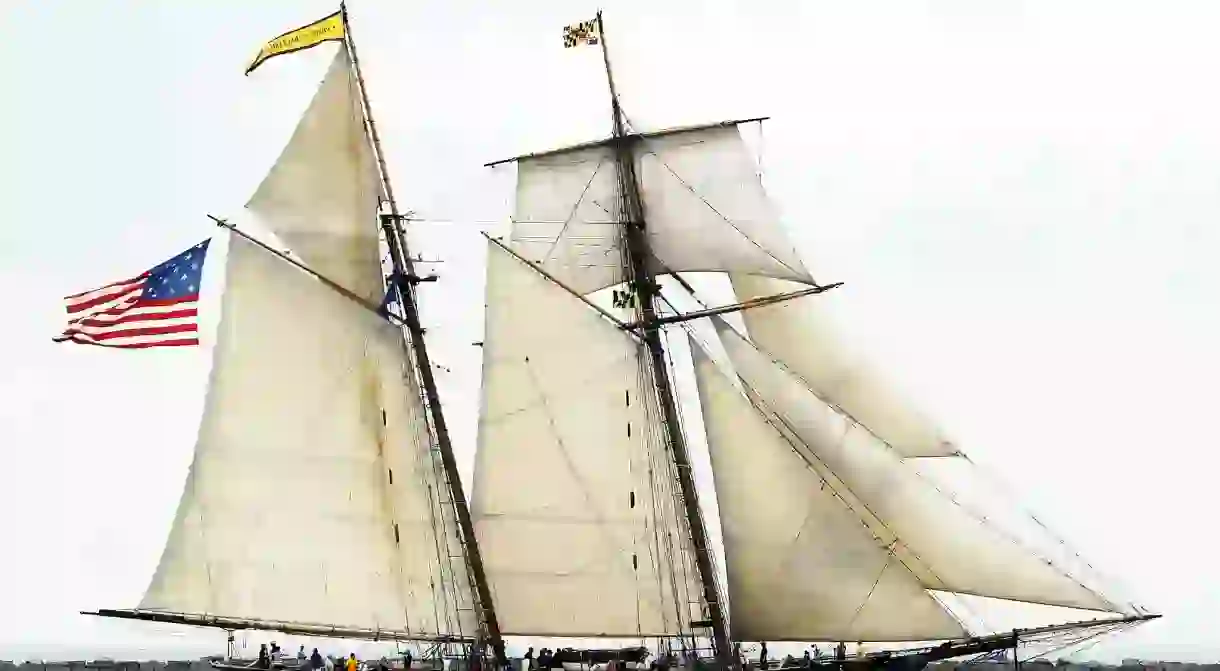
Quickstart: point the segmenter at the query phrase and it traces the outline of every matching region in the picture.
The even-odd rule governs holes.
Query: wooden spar
[[[757,298],[735,304],[656,318],[651,324],[656,325],[664,325],[684,322],[700,318],[723,314],[727,314],[770,305],[806,296],[819,294],[843,285],[841,282],[823,286],[818,286],[792,292]],[[641,322],[634,322],[620,326],[624,329],[638,329],[645,325]]]
[[[1021,638],[1049,634],[1079,630],[1138,625],[1162,617],[1158,614],[1139,614],[1119,617],[1071,622],[1030,628],[1016,629],[1009,632],[982,636],[961,640],[946,641],[940,645],[900,652],[910,652],[925,655],[927,663],[961,656],[980,654],[1013,648],[1019,643]],[[886,651],[868,654],[869,661],[879,662],[892,658],[898,658],[902,655]]]
[[[226,220],[208,214],[207,216],[217,225],[244,239],[317,279],[329,288],[381,318],[385,319],[398,326],[405,326],[405,322],[387,311],[383,312],[379,306],[368,301],[302,263],[244,232]]]
[[[414,287],[409,282],[395,288],[398,292],[421,384],[425,394],[432,428],[445,472],[451,500],[458,522],[466,567],[476,591],[474,604],[480,621],[493,648],[497,660],[502,664],[506,662],[504,645],[489,588],[447,426],[420,322]],[[391,216],[382,218],[382,227],[385,234],[395,272],[403,276],[413,276],[413,265],[407,250],[406,238],[380,141],[347,14],[345,3],[340,3],[344,30],[344,41],[350,55],[363,107],[369,135],[376,157]]]
[[[723,669],[734,668],[727,629],[704,522],[699,505],[698,494],[677,410],[654,305],[660,290],[651,271],[651,257],[638,181],[635,174],[633,145],[640,140],[629,136],[615,86],[609,58],[603,19],[600,10],[596,17],[599,38],[611,100],[615,152],[624,242],[625,270],[638,298],[637,310],[643,327],[641,331],[650,356],[653,380],[658,395],[669,448],[674,464],[704,600],[711,627],[714,652]]]
[[[678,127],[643,133],[627,133],[621,137],[616,136],[606,139],[591,141],[544,151],[530,153],[485,163],[483,167],[491,167],[523,160],[545,157],[607,145],[616,141],[637,139],[644,140],[649,140],[679,133],[729,127],[745,124],[765,121],[771,118],[765,116],[742,119],[735,119],[712,123]]]
[[[276,631],[288,634],[379,641],[421,641],[441,643],[473,643],[473,638],[458,636],[432,636],[416,634],[404,631],[346,627],[302,622],[231,617],[206,614],[198,614],[136,609],[101,609],[97,611],[81,611],[81,614],[122,619],[129,619],[235,630],[255,630]]]

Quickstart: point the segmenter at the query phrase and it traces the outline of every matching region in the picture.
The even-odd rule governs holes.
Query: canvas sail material
[[[837,333],[833,324],[818,304],[818,297],[785,301],[741,312],[750,339],[760,350],[779,360],[822,398],[859,422],[905,457],[947,456],[957,454],[959,450],[934,423],[887,384],[878,373],[852,353]],[[735,296],[742,301],[794,291],[801,288],[786,281],[733,273],[730,277]]]
[[[242,237],[232,237],[228,255],[226,284],[210,382],[194,458],[169,539],[141,608],[236,617],[398,630],[423,634],[458,633],[456,620],[439,612],[437,590],[445,588],[436,549],[452,539],[437,537],[434,509],[430,504],[427,440],[399,334],[391,325]]]
[[[749,392],[790,431],[796,443],[805,448],[810,459],[821,465],[825,477],[837,479],[854,509],[878,537],[892,541],[895,553],[919,578],[925,588],[983,596],[1102,611],[1121,611],[1101,594],[1087,588],[1055,566],[956,505],[904,463],[900,454],[861,426],[824,404],[797,378],[774,363],[718,317],[712,318],[728,357]]]
[[[706,271],[742,272],[809,283],[813,281],[780,225],[776,210],[763,188],[754,163],[735,125],[694,130],[638,140],[633,149],[655,272]],[[623,281],[618,188],[613,147],[602,145],[519,160],[512,240],[517,250],[568,286],[584,294]]]
[[[312,269],[369,300],[380,298],[381,278],[365,271],[379,262],[377,217],[382,191],[376,160],[366,132],[359,93],[346,48],[340,47],[315,95],[283,151],[246,206]]]
[[[673,481],[655,401],[650,399],[642,345],[573,296],[495,244],[488,245],[482,400],[471,512],[502,631],[512,635],[630,637],[677,634],[689,628],[690,580],[681,574],[689,564],[680,557],[683,535],[673,502]]]
[[[885,546],[749,402],[694,339],[690,343],[709,450],[723,534],[733,633],[738,640],[782,641],[789,640],[914,641],[966,636],[963,628],[923,587],[918,580]]]

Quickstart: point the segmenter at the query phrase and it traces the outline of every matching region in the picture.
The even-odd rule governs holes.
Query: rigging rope
[[[912,464],[911,471],[932,489],[948,501],[959,508],[972,520],[996,534],[999,538],[1049,564],[1081,588],[1115,606],[1105,595],[1090,587],[1071,570],[1052,560],[1043,552],[1030,546],[999,526],[991,523],[987,515],[964,503],[952,493],[947,491]],[[726,321],[725,325],[758,353],[791,376],[816,398],[849,422],[844,431],[856,428],[864,431],[892,451],[894,446],[875,434],[839,405],[825,398],[806,379],[783,362],[761,349]],[[1092,566],[1060,539],[1051,534],[1051,539],[1059,542],[1067,552],[1078,559],[1096,573]],[[1022,508],[1022,513],[1044,528],[1040,521]],[[706,304],[688,289],[693,299],[702,305]],[[910,460],[903,458],[904,463],[911,464]],[[881,518],[870,511],[877,520]],[[684,325],[688,333],[693,332]]]
[[[851,492],[842,482],[838,487],[827,478],[826,474],[834,475],[833,471],[799,438],[791,425],[781,416],[768,408],[758,393],[739,375],[734,375],[743,389],[748,391],[744,398],[789,446],[821,483],[823,489],[828,491],[848,510],[852,512],[865,531],[878,543],[878,547],[895,557],[915,576],[919,575],[894,549],[899,542],[939,583],[945,582],[914,552],[888,524],[862,501],[858,503],[878,525],[888,531],[895,541],[882,539],[851,502],[840,492],[839,487]],[[680,323],[681,327],[704,351],[707,356],[715,361],[705,341],[697,334],[689,323]],[[966,626],[952,609],[946,608],[946,612],[968,630]],[[798,449],[797,442],[806,446],[805,450]],[[871,590],[861,608],[873,594]],[[820,469],[814,466],[814,460],[820,465]],[[716,365],[723,370],[724,366]]]
[[[442,622],[448,631],[464,635],[461,619],[457,575],[453,560],[455,555],[462,559],[467,585],[472,588],[474,583],[465,559],[467,550],[461,537],[449,524],[444,496],[440,489],[447,480],[439,452],[439,445],[427,397],[418,381],[418,364],[409,331],[400,327],[403,345],[406,350],[406,366],[402,372],[404,382],[415,389],[422,417],[416,416],[412,425],[422,425],[425,429],[427,455],[432,467],[431,478],[425,478],[425,490],[428,501],[428,517],[440,580],[430,580],[432,609],[438,633],[442,633]],[[405,289],[399,282],[392,282],[385,290],[395,293],[399,305],[405,305],[410,287]],[[421,466],[419,450],[411,452],[417,466]],[[448,507],[452,509],[453,490],[450,485]],[[452,552],[456,538],[458,552]],[[419,473],[427,473],[426,468],[420,468]],[[471,599],[478,599],[472,590]]]

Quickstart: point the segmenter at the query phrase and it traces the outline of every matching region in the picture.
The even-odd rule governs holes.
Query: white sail
[[[852,352],[837,332],[834,325],[818,303],[826,298],[815,296],[786,301],[743,311],[742,316],[749,336],[759,349],[782,362],[788,369],[802,378],[821,398],[838,407],[906,457],[948,456],[958,453],[957,448],[933,422],[887,384],[878,373]],[[785,281],[733,273],[730,280],[739,302],[788,292],[801,288]]]
[[[926,591],[915,576],[892,554],[792,447],[739,392],[696,341],[690,339],[723,533],[732,627],[736,640],[792,640],[913,641],[966,636],[962,626]]]
[[[422,635],[474,633],[465,569],[454,570],[452,557],[462,555],[453,524],[444,524],[441,481],[434,464],[414,373],[397,328],[267,251],[237,236],[231,238],[212,373],[192,467],[162,559],[140,607],[180,612],[399,631]],[[340,49],[284,151],[248,204],[249,211],[308,266],[365,298],[377,300],[382,290],[377,218],[381,191],[346,50]]]
[[[644,392],[651,389],[643,346],[589,307],[495,244],[489,244],[481,417],[472,498],[474,524],[502,631],[514,635],[631,637],[680,633],[688,628],[690,595],[683,575],[683,537],[672,505],[674,481],[654,398]]]
[[[780,225],[777,212],[767,196],[736,126],[718,126],[641,138],[633,147],[654,272],[720,271],[756,274],[810,283],[811,278]],[[613,148],[603,145],[520,159],[512,239],[519,252],[577,291],[586,293],[623,281],[619,192]]]
[[[408,368],[397,329],[271,254],[236,236],[229,247],[225,290],[209,388],[191,470],[164,553],[140,608],[427,633],[458,633],[453,619],[438,615],[436,591],[443,586],[427,485],[431,480],[418,400],[409,386]]]
[[[857,513],[879,537],[893,539],[897,556],[919,577],[925,588],[1037,603],[1107,611],[1120,610],[1108,600],[1021,545],[974,517],[937,491],[902,460],[902,456],[861,426],[821,402],[800,380],[767,358],[717,316],[713,320],[732,365],[751,393],[790,430],[809,455],[826,469],[826,474],[842,482]]]
[[[358,88],[346,50],[340,47],[318,90],[287,145],[246,206],[312,269],[365,298],[379,299],[383,283],[379,275],[366,270],[378,263],[378,238],[377,213],[382,193],[376,160],[366,132]]]

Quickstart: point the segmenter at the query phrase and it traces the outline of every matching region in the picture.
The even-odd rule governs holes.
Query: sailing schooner
[[[193,462],[160,563],[138,609],[97,611],[106,616],[303,634],[460,645],[505,661],[503,636],[664,638],[734,669],[734,641],[938,641],[907,657],[860,657],[857,664],[920,666],[923,661],[1001,649],[1050,633],[1107,631],[1155,617],[1122,603],[971,515],[912,468],[911,460],[965,458],[935,425],[838,349],[828,328],[810,319],[817,294],[835,287],[816,283],[781,226],[739,132],[746,119],[656,132],[634,131],[618,100],[601,16],[565,29],[565,45],[600,47],[610,92],[612,133],[606,140],[508,159],[517,169],[516,204],[508,241],[488,240],[482,399],[473,488],[467,505],[418,315],[415,274],[345,9],[270,42],[250,69],[273,56],[333,40],[342,44],[283,153],[250,199],[242,226],[217,220],[231,231],[213,365]],[[1095,620],[976,637],[934,591],[1063,606],[1107,613]],[[714,493],[697,489],[673,377],[665,333],[670,325],[686,332],[712,468]],[[738,303],[688,313],[671,307],[669,282],[698,297],[680,272],[728,273]],[[700,499],[715,494],[724,534],[724,590]],[[740,311],[748,333],[741,334],[719,315]],[[255,228],[275,237],[287,253],[250,232]],[[599,306],[596,293],[613,290],[612,307]]]
[[[604,140],[489,163],[517,166],[516,202],[508,241],[489,244],[481,417],[472,507],[501,626],[506,634],[566,636],[665,636],[708,641],[720,665],[734,665],[729,641],[952,641],[905,663],[1013,646],[1021,633],[976,638],[933,590],[1119,614],[1084,625],[1053,625],[1038,635],[1127,624],[1152,617],[1116,601],[979,519],[921,476],[910,459],[965,459],[941,431],[835,345],[831,330],[807,318],[813,295],[834,287],[816,283],[778,221],[738,127],[758,118],[646,133],[631,129],[616,92],[602,16],[565,29],[565,46],[596,45],[601,49],[609,91],[613,134]],[[723,534],[727,595],[721,590],[690,462],[662,330],[672,324],[688,333]],[[681,314],[666,295],[671,287],[696,296],[680,272],[728,273],[739,303]],[[613,285],[613,307],[630,314],[627,324],[589,297]],[[741,311],[749,338],[730,327],[720,314]],[[569,543],[562,553],[530,551],[560,537]],[[523,467],[546,487],[520,488]],[[708,354],[711,348],[725,351],[723,365]],[[694,324],[706,317],[712,331]]]

